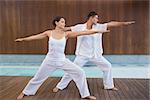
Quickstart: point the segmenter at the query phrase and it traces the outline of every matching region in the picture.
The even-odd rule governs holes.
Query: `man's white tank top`
[[[50,60],[55,61],[60,61],[65,60],[66,56],[65,58],[65,52],[64,54],[65,50],[66,42],[66,38],[64,37],[60,39],[54,39],[52,36],[52,32],[51,30],[51,35],[48,42],[49,46],[48,48],[49,48],[48,52],[47,56],[48,55]]]

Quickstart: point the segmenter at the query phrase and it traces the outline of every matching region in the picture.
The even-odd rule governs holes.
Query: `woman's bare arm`
[[[46,31],[44,32],[36,35],[28,36],[30,37],[19,38],[15,40],[16,42],[29,41],[42,39],[48,36],[48,31]]]
[[[88,31],[75,32],[70,32],[72,31],[66,32],[66,36],[69,38],[71,38],[83,35],[88,35],[98,33],[107,33],[111,31],[107,30],[105,31],[98,30],[86,30]]]

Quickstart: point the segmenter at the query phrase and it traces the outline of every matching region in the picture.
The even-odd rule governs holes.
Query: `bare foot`
[[[116,91],[119,89],[115,87],[110,90]]]
[[[54,93],[57,93],[59,90],[59,88],[55,87],[53,90]]]
[[[105,90],[110,90],[117,91],[119,89],[115,87],[114,88],[108,89]]]
[[[22,98],[26,95],[22,93],[20,93],[20,94],[17,98],[17,100],[19,100],[24,99]]]
[[[96,100],[96,97],[94,96],[90,96],[83,98],[84,99]]]

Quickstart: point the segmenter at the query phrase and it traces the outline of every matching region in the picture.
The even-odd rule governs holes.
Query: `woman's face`
[[[63,18],[61,18],[59,22],[56,22],[57,27],[62,28],[60,29],[64,29],[64,28],[66,24],[65,23],[65,19]]]

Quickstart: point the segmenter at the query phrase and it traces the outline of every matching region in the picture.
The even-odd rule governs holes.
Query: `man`
[[[75,57],[74,63],[82,67],[83,66],[89,61],[90,61],[96,64],[103,72],[103,79],[104,89],[113,90],[118,90],[115,86],[114,88],[114,83],[113,81],[111,63],[104,58],[102,54],[103,54],[102,39],[102,34],[93,34],[95,35],[91,35],[79,36],[77,38],[77,43],[76,50],[75,55],[76,53],[76,59]],[[134,23],[134,21],[128,22],[114,22],[114,21],[102,24],[99,24],[98,21],[98,17],[99,17],[97,13],[95,12],[90,12],[88,15],[87,22],[86,22],[83,24],[79,24],[72,27],[67,27],[67,30],[70,30],[76,32],[82,31],[90,29],[96,29],[107,30],[107,28],[114,27],[115,27],[132,24]],[[53,90],[53,92],[58,92],[59,89],[62,90],[67,87],[67,86],[72,79],[69,75],[70,74],[66,73],[65,74],[61,80]]]

